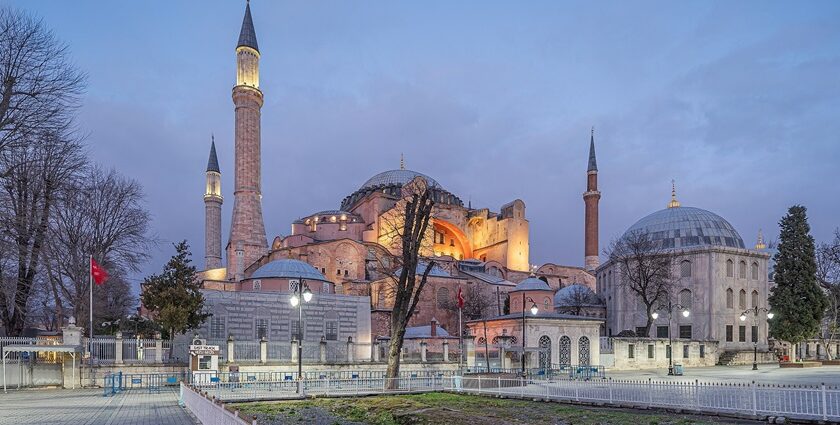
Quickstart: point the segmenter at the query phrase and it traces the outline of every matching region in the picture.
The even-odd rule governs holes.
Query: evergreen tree
[[[186,240],[175,244],[176,253],[166,264],[161,274],[147,277],[143,283],[141,298],[144,306],[154,313],[154,319],[166,333],[165,338],[172,338],[177,335],[199,327],[210,314],[204,312],[204,298],[199,289],[199,284],[195,278],[196,270],[195,266],[191,265],[191,254]]]
[[[775,255],[775,285],[769,298],[770,307],[777,317],[770,321],[770,335],[775,338],[795,344],[817,335],[827,306],[827,300],[817,282],[814,238],[810,234],[810,227],[807,220],[805,207],[796,205],[789,209],[788,214],[780,220],[780,236],[778,251]]]

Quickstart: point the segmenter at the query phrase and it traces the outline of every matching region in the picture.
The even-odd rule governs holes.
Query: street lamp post
[[[753,320],[753,327],[757,330],[758,326],[757,324],[759,313],[765,313],[768,320],[774,318],[774,313],[768,309],[761,307],[755,306],[746,310],[741,314],[739,318],[743,323],[747,318],[747,314],[751,312]],[[752,370],[758,370],[757,363],[757,351],[758,337],[757,333],[752,334],[754,346],[754,358]]]
[[[673,364],[673,348],[671,326],[672,316],[673,310],[682,310],[683,317],[689,317],[690,313],[687,307],[678,304],[674,304],[669,300],[667,307],[663,305],[659,305],[659,310],[667,309],[668,319],[668,334],[669,342],[668,349],[670,352],[668,358],[669,362],[668,371],[668,375],[674,375]],[[655,310],[650,316],[655,320],[659,317],[659,313]]]
[[[522,346],[521,363],[521,367],[522,375],[525,376],[525,365],[526,333],[526,309],[525,311],[526,299],[525,292],[523,292],[522,299],[523,299],[522,312]],[[527,301],[533,302],[530,310],[533,316],[538,313],[538,308],[536,304],[532,298],[527,297]]]
[[[297,335],[298,345],[298,382],[297,391],[300,395],[302,392],[302,382],[303,378],[302,371],[302,363],[303,327],[303,304],[312,301],[313,294],[302,278],[296,282],[294,280],[290,280],[292,295],[290,298],[290,303],[293,307],[297,307],[299,311],[298,331]]]

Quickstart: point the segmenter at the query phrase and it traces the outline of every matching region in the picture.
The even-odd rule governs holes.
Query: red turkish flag
[[[91,256],[90,263],[90,272],[93,279],[96,284],[99,285],[103,284],[108,278],[108,274],[105,269],[98,265],[95,260]]]
[[[457,295],[457,300],[459,309],[463,309],[464,304],[465,300],[462,293],[462,289],[459,287]]]

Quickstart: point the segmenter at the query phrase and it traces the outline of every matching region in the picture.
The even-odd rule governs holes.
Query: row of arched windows
[[[551,367],[551,337],[544,335],[539,338],[539,368],[547,368]],[[589,338],[585,336],[581,336],[578,340],[578,365],[582,366],[586,366],[590,365],[591,359],[591,344]],[[571,338],[565,335],[560,338],[559,345],[559,364],[562,366],[571,366]]]
[[[743,289],[739,290],[738,303],[738,308],[743,309],[747,309],[747,291]],[[726,291],[726,308],[734,308],[734,292],[732,288],[728,288]],[[759,306],[759,293],[757,290],[753,290],[751,294],[751,308]]]
[[[738,278],[743,279],[747,279],[747,263],[741,259],[738,266]],[[759,280],[759,266],[757,262],[753,262],[750,267],[750,275],[751,279],[755,280]],[[735,269],[733,260],[728,259],[726,263],[726,277],[734,277],[735,273]]]

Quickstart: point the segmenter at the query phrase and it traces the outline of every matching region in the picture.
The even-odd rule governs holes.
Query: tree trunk
[[[386,373],[386,388],[391,389],[398,389],[398,383],[400,364],[400,354],[404,341],[405,326],[401,326],[402,331],[393,333],[389,344],[388,361]]]

